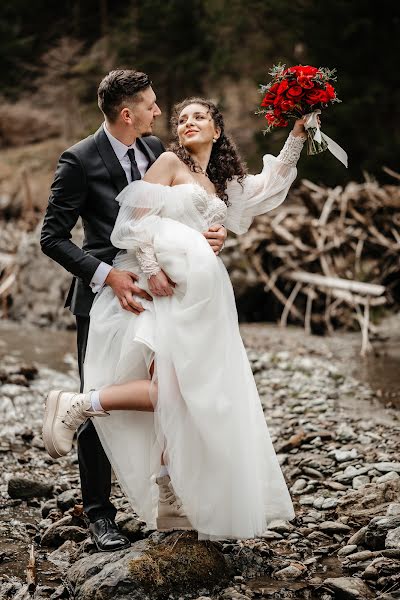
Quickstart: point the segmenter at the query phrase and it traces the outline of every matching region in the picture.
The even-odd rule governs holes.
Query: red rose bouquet
[[[263,133],[269,132],[276,127],[287,127],[289,118],[297,119],[306,117],[305,127],[308,135],[308,154],[316,154],[322,152],[328,148],[332,152],[347,166],[347,155],[336,143],[320,131],[317,115],[325,108],[334,103],[341,102],[337,97],[336,92],[331,82],[336,81],[335,70],[300,65],[287,68],[283,65],[277,64],[269,72],[273,79],[266,85],[261,85],[261,92],[263,96],[259,113],[264,114],[268,124]],[[340,158],[336,153],[338,149],[343,153]]]

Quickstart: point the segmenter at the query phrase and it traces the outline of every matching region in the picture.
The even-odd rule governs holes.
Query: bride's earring
[[[217,141],[217,138],[213,138],[213,143],[214,145]]]

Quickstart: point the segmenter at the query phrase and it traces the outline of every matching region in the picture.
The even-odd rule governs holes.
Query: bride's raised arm
[[[263,156],[263,169],[258,175],[246,175],[241,184],[236,178],[227,183],[226,191],[228,195],[229,204],[225,224],[226,228],[237,234],[245,233],[249,228],[255,216],[266,213],[280,205],[285,199],[289,189],[296,177],[297,173],[296,165],[300,156],[306,137],[302,135],[295,135],[291,132],[278,156],[268,155]]]

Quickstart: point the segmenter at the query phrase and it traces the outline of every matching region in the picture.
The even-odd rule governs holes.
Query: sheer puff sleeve
[[[121,206],[110,238],[111,242],[115,247],[135,252],[142,272],[148,277],[161,271],[153,249],[153,240],[159,229],[165,207],[171,192],[171,188],[160,184],[153,184],[143,181],[134,181],[129,185],[117,196],[116,200]]]
[[[306,138],[289,134],[284,146],[277,158],[269,154],[263,157],[263,168],[260,174],[246,176],[240,184],[236,178],[227,183],[226,190],[229,202],[225,224],[226,228],[237,234],[245,233],[249,228],[255,216],[265,213],[279,206],[285,199],[289,189],[296,177],[297,173],[296,165]]]

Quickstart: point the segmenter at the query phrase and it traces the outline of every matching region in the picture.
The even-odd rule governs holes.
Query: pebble
[[[352,481],[352,485],[353,489],[359,489],[370,482],[370,478],[368,476],[364,475],[359,475],[355,477],[354,477]]]
[[[358,452],[356,448],[354,448],[350,450],[334,450],[330,455],[334,456],[335,460],[340,463],[345,462],[351,460],[353,460],[358,457]]]
[[[290,489],[290,490],[292,493],[293,494],[297,494],[301,493],[301,491],[305,489],[307,485],[307,481],[305,479],[299,478],[301,479],[297,479],[293,485]]]
[[[400,551],[400,527],[397,527],[397,528],[390,530],[387,535],[385,539],[385,548],[390,549],[399,549]]]
[[[272,522],[268,524],[268,530],[282,534],[287,533],[294,531],[295,527],[287,521],[279,520],[270,521]]]
[[[349,538],[348,543],[350,545],[355,545],[357,546],[363,543],[365,537],[365,533],[369,527],[365,526],[361,528]]]
[[[349,544],[341,548],[338,552],[338,556],[346,556],[350,554],[351,554],[357,550],[357,545],[353,544]]]
[[[376,483],[384,483],[388,481],[391,481],[396,480],[400,478],[400,475],[395,471],[390,471],[387,473],[377,478]]]
[[[336,498],[317,497],[314,501],[313,503],[313,507],[317,509],[324,510],[328,510],[336,508],[338,501]]]
[[[53,490],[53,484],[24,477],[11,477],[8,482],[8,493],[11,498],[16,499],[25,499],[45,497],[50,495]]]
[[[361,579],[356,577],[340,577],[336,578],[329,578],[325,579],[324,584],[333,590],[335,594],[335,598],[339,598],[343,597],[349,600],[373,600],[376,596]]]
[[[304,569],[300,568],[294,565],[290,565],[274,573],[274,578],[281,580],[285,580],[296,579],[300,577],[303,573]]]
[[[399,474],[400,472],[400,462],[378,462],[373,464],[373,468],[380,472],[385,473],[395,472]]]
[[[319,525],[320,530],[324,532],[333,533],[348,533],[352,529],[347,525],[338,521],[325,521]]]
[[[387,508],[386,515],[389,516],[400,516],[400,503],[390,503]]]

